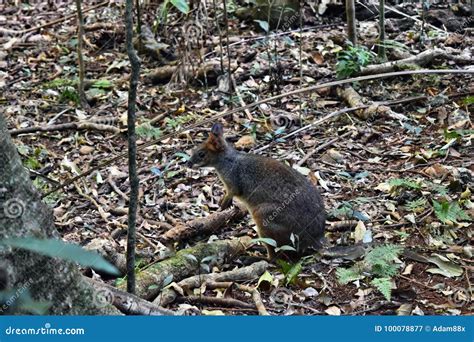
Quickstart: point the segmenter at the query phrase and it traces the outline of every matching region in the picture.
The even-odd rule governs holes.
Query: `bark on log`
[[[136,294],[140,297],[149,300],[154,299],[165,285],[165,281],[171,277],[173,281],[177,281],[195,274],[200,273],[201,260],[210,256],[215,256],[217,265],[222,264],[227,260],[232,259],[244,252],[250,243],[250,237],[244,237],[239,239],[218,241],[210,243],[201,243],[191,248],[178,251],[175,256],[152,265],[136,274]],[[122,284],[119,289],[124,289],[125,284]]]
[[[159,237],[160,242],[164,244],[169,244],[176,241],[182,241],[201,234],[207,234],[209,235],[215,232],[224,225],[230,221],[242,219],[247,213],[237,206],[225,210],[216,212],[204,218],[200,218],[192,220],[184,224],[180,223],[169,230]]]
[[[85,278],[86,281],[93,285],[96,290],[96,295],[95,300],[104,304],[109,303],[113,305],[123,313],[129,315],[153,315],[151,316],[175,315],[175,312],[161,307],[134,295],[120,290],[107,284],[99,282],[89,278]]]
[[[163,290],[161,294],[155,299],[154,303],[158,305],[166,306],[172,303],[176,299],[177,295],[176,289],[184,289],[189,290],[200,287],[203,284],[209,282],[238,282],[254,280],[262,275],[268,267],[268,263],[265,261],[260,261],[251,265],[230,271],[219,273],[214,273],[194,276],[184,279],[177,283],[175,287],[171,286]]]

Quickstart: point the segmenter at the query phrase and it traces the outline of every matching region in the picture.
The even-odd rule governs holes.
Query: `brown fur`
[[[252,216],[257,226],[259,236],[274,239],[278,246],[292,245],[292,234],[296,241],[294,246],[300,255],[305,254],[316,248],[320,247],[320,238],[324,235],[325,214],[323,201],[317,189],[301,174],[285,164],[273,159],[237,151],[224,140],[222,126],[214,125],[208,139],[194,151],[189,163],[193,165],[214,167],[225,186],[226,193],[220,204],[223,209],[231,206],[233,197],[236,197],[245,204]],[[272,246],[267,246],[269,257],[273,257],[274,251]]]

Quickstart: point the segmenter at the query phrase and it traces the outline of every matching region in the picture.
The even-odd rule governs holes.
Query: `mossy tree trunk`
[[[0,314],[12,314],[31,313],[27,308],[20,308],[21,294],[28,292],[34,301],[49,302],[49,307],[45,313],[56,315],[69,315],[106,314],[119,313],[114,308],[98,300],[95,292],[87,283],[81,280],[81,274],[75,265],[61,260],[47,257],[21,249],[14,249],[0,245],[0,292],[15,294],[3,300],[0,306]],[[23,167],[18,153],[8,133],[5,118],[0,113],[0,241],[10,238],[32,237],[42,239],[60,239],[59,233],[55,230],[52,210],[42,202],[39,194],[34,187],[29,177],[28,171]]]

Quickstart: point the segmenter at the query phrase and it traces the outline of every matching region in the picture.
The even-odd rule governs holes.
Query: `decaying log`
[[[149,302],[132,294],[120,290],[114,287],[104,283],[101,283],[90,278],[84,277],[85,280],[94,286],[97,290],[95,300],[100,303],[109,303],[113,305],[123,313],[130,315],[150,315],[161,316],[166,315],[168,316],[177,314],[170,310],[161,307],[155,304]]]
[[[201,243],[193,247],[181,250],[174,256],[170,258],[149,266],[136,274],[136,294],[140,297],[149,300],[154,299],[165,285],[165,281],[171,277],[173,281],[178,281],[192,275],[200,272],[201,260],[210,256],[215,256],[215,264],[222,265],[226,259],[231,259],[244,252],[250,244],[250,237],[244,237],[239,239],[217,241],[210,243]],[[122,284],[118,289],[124,289],[125,284]]]
[[[202,284],[210,282],[238,282],[254,280],[263,274],[268,267],[268,263],[265,261],[260,261],[251,265],[230,271],[219,273],[215,273],[199,275],[194,276],[184,279],[177,283],[164,289],[160,295],[155,299],[154,303],[158,305],[166,306],[173,302],[177,296],[177,291],[184,295],[184,290],[188,291],[202,286]]]
[[[186,68],[181,65],[167,65],[154,69],[144,76],[145,83],[152,84],[163,84],[169,82],[174,75],[178,72],[184,73],[180,78],[187,79],[195,79],[202,80],[206,79],[210,82],[214,83],[217,79],[218,76],[222,74],[220,62],[218,61],[208,61],[201,65],[195,70],[186,67]],[[230,69],[233,71],[237,68],[237,63],[233,62]]]
[[[159,241],[166,245],[176,241],[182,241],[201,234],[207,234],[209,235],[215,232],[221,227],[230,221],[242,219],[246,214],[246,212],[237,206],[221,211],[216,212],[204,218],[200,218],[192,220],[186,223],[179,223],[159,237]]]
[[[355,113],[359,118],[365,120],[376,115],[385,115],[391,118],[398,120],[406,120],[407,118],[403,115],[395,112],[387,106],[379,103],[369,103],[365,109],[364,107],[368,101],[364,101],[362,97],[350,86],[346,86],[343,88],[338,88],[337,91],[338,96],[342,98],[350,107],[357,108],[361,108],[355,111]]]

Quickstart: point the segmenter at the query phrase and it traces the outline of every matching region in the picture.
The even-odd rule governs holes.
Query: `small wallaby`
[[[237,151],[224,138],[222,125],[214,124],[206,141],[194,150],[189,161],[189,166],[208,167],[214,168],[225,187],[226,193],[221,202],[221,208],[225,209],[231,206],[233,197],[237,197],[248,209],[257,226],[260,237],[273,239],[279,247],[285,245],[294,247],[299,255],[309,254],[311,250],[320,248],[325,226],[325,213],[323,200],[315,186],[300,173],[283,163],[273,159],[253,154]],[[275,256],[274,247],[266,245],[269,260]]]

